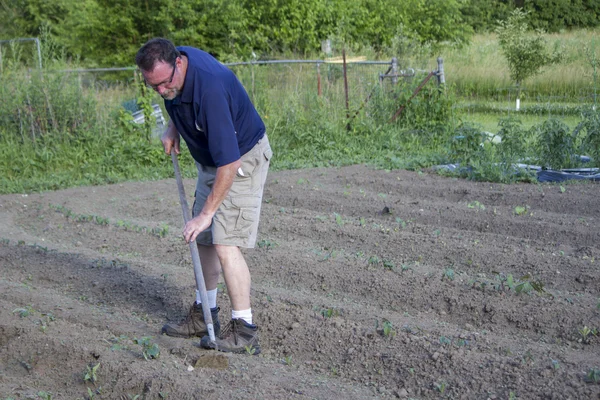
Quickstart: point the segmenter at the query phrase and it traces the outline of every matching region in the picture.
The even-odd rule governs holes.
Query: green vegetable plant
[[[83,378],[85,382],[90,382],[95,385],[97,385],[96,384],[98,380],[97,376],[97,372],[100,366],[100,363],[97,364],[93,366],[89,365],[86,367],[86,371]]]
[[[152,337],[145,337],[138,338],[134,338],[133,341],[136,344],[140,345],[142,348],[142,354],[144,359],[148,360],[152,359],[156,359],[160,356],[160,351],[159,346],[155,343],[151,342]]]

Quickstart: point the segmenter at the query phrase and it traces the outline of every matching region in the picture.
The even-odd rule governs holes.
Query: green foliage
[[[473,165],[476,160],[480,159],[484,150],[481,145],[484,139],[484,135],[480,128],[470,123],[463,123],[456,129],[455,134],[450,143],[450,152],[449,156],[451,160],[465,167]]]
[[[524,80],[539,73],[544,66],[559,62],[561,59],[561,55],[556,48],[553,54],[549,53],[546,47],[546,43],[540,30],[532,34],[528,33],[527,14],[519,9],[515,9],[505,21],[501,21],[497,30],[499,42],[503,52],[507,60],[511,79],[516,83],[519,88]]]
[[[597,1],[581,0],[553,0],[551,3],[546,0],[529,0],[524,3],[524,9],[530,12],[532,17],[530,22],[533,28],[538,28],[553,32],[558,32],[565,29],[571,29],[577,27],[593,27],[598,26],[598,15],[600,15],[600,5]]]
[[[143,337],[139,338],[134,338],[133,341],[136,344],[140,345],[142,348],[142,354],[145,360],[155,359],[159,358],[160,350],[158,344],[151,342],[152,337]]]
[[[93,366],[88,365],[86,368],[86,371],[83,378],[85,382],[91,382],[92,384],[96,384],[98,380],[97,376],[97,372],[100,366],[100,363],[97,364]]]
[[[536,142],[535,141],[536,155],[539,160],[539,164],[545,166],[555,169],[571,168],[577,165],[578,161],[576,154],[576,144],[575,137],[565,123],[555,118],[550,118],[540,125],[534,126],[532,129],[535,134]]]
[[[596,167],[600,167],[600,111],[596,110],[588,110],[582,114],[582,121],[577,126],[574,131],[573,136],[577,138],[582,138],[582,144],[581,148],[582,154],[589,155],[592,159],[592,161]]]

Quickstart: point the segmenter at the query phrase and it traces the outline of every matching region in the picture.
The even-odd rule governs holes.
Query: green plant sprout
[[[142,354],[146,360],[155,359],[159,358],[160,352],[159,346],[155,343],[151,342],[152,337],[144,337],[138,338],[134,338],[133,341],[136,344],[142,346]]]
[[[250,345],[246,345],[245,348],[246,353],[250,355],[254,355],[256,351],[256,348],[254,346]]]
[[[287,366],[290,366],[292,363],[292,356],[286,356],[282,359],[282,363]]]
[[[481,203],[478,201],[475,201],[468,203],[467,207],[471,209],[482,210],[482,211],[485,210],[485,206]]]
[[[598,383],[600,380],[600,369],[596,367],[591,367],[586,376],[586,378],[589,382]]]
[[[34,314],[35,312],[31,305],[27,305],[26,307],[22,308],[18,308],[12,311],[13,314],[17,314],[20,316],[18,317],[24,318]]]
[[[585,326],[577,331],[579,332],[579,333],[581,337],[581,341],[586,344],[589,344],[592,336],[597,336],[597,329],[595,328],[590,329],[589,327]]]
[[[97,372],[100,366],[100,362],[94,366],[87,365],[86,369],[86,373],[84,375],[84,382],[90,382],[95,385],[98,380],[97,376]]]

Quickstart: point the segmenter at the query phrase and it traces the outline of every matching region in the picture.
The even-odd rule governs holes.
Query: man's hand
[[[183,235],[187,243],[189,243],[195,240],[199,234],[211,226],[212,222],[213,215],[211,215],[201,212],[198,216],[188,221],[185,226],[183,231]]]
[[[174,149],[176,154],[180,154],[180,137],[178,132],[172,121],[169,121],[167,128],[163,134],[161,139],[165,152],[170,155],[172,147]]]

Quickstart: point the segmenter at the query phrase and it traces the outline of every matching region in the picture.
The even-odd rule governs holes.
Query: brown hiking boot
[[[204,336],[201,340],[200,347],[207,349],[213,349],[224,352],[242,353],[246,352],[250,354],[257,355],[261,352],[259,341],[258,330],[257,325],[249,324],[242,319],[232,319],[229,323],[223,330],[222,334],[215,342],[211,342],[209,336]]]
[[[179,323],[173,323],[165,324],[162,328],[161,333],[169,336],[182,338],[201,337],[209,334],[204,320],[204,316],[201,304],[197,304],[193,303],[187,316]],[[215,335],[219,335],[220,331],[220,324],[218,318],[218,313],[220,309],[218,307],[211,309],[211,313]]]

